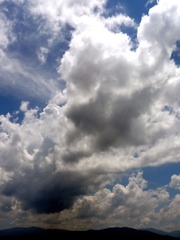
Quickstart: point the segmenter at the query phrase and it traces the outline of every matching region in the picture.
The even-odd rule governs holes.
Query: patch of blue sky
[[[1,5],[4,10],[4,14],[6,14],[8,19],[13,22],[13,30],[16,37],[16,41],[8,47],[9,52],[16,54],[21,55],[22,58],[26,58],[26,60],[34,61],[34,63],[38,63],[37,52],[40,47],[44,47],[51,48],[47,56],[47,65],[54,68],[57,58],[61,58],[66,50],[68,49],[69,43],[71,39],[71,33],[72,29],[68,24],[58,33],[56,38],[49,45],[49,41],[52,37],[52,33],[49,31],[45,31],[44,27],[45,25],[43,18],[38,17],[34,18],[32,15],[28,14],[26,9],[23,4],[18,6],[12,2],[7,1]]]
[[[180,66],[180,40],[176,42],[176,47],[174,51],[173,51],[171,55],[171,59],[174,61],[177,66]]]
[[[11,116],[10,120],[13,122],[21,123],[24,117],[24,114],[21,110],[20,112],[20,108],[22,101],[22,99],[21,98],[17,98],[17,96],[7,95],[0,94],[0,115],[5,115],[10,114]],[[29,102],[28,107],[29,109],[33,109],[38,107],[40,111],[42,109],[47,105],[43,102],[37,102],[37,100],[35,101],[34,99],[24,98],[23,101],[27,101]]]
[[[57,66],[60,64],[60,60],[64,54],[68,49],[69,47],[69,43],[71,39],[71,34],[72,30],[73,30],[71,26],[67,25],[61,29],[60,36],[59,38],[55,40],[53,44],[50,48],[50,50],[47,56],[46,62],[44,66],[46,67],[48,66],[55,70],[57,70]]]
[[[148,14],[149,9],[156,4],[156,0],[149,1],[145,0],[112,0],[114,1],[108,0],[106,6],[106,11],[105,16],[113,16],[118,14],[122,14],[128,16],[134,20],[137,25],[140,23],[142,16]],[[120,31],[127,34],[130,37],[133,44],[132,50],[134,50],[136,49],[138,45],[137,40],[137,28],[133,26],[129,26],[121,25],[120,27]]]
[[[148,14],[149,9],[156,4],[156,1],[140,0],[108,0],[106,6],[107,9],[110,15],[115,15],[119,13],[122,13],[134,19],[136,23],[140,23],[142,16]]]
[[[20,100],[15,97],[10,96],[12,97],[10,97],[7,95],[0,94],[0,114],[6,115],[8,113],[13,113],[13,111],[18,110],[20,106],[21,102]]]
[[[169,183],[171,179],[171,176],[175,174],[177,175],[179,174],[180,164],[180,163],[171,163],[160,166],[150,167],[145,167],[141,169],[139,169],[137,170],[143,171],[143,176],[148,182],[148,188],[151,189],[156,189],[160,187],[167,186]],[[141,153],[135,152],[134,154],[134,158],[139,158],[140,154]],[[172,194],[177,192],[177,190],[171,189],[169,189],[169,192]],[[172,109],[166,106],[165,111],[171,111]],[[134,170],[134,168],[132,172],[133,174]]]
[[[119,14],[125,14],[123,7],[121,3],[121,1],[117,0],[112,0],[114,1],[108,0],[105,7],[106,9],[106,11],[104,13],[105,16],[109,17]]]
[[[15,41],[10,44],[6,50],[7,57],[17,59],[21,63],[26,66],[30,66],[30,69],[44,76],[48,79],[57,79],[57,85],[59,90],[65,89],[65,82],[61,80],[57,69],[60,63],[60,60],[65,52],[67,51],[71,37],[72,28],[68,25],[64,27],[53,41],[50,45],[48,40],[52,38],[52,33],[43,30],[44,24],[44,20],[41,18],[35,18],[27,13],[25,6],[27,3],[20,5],[15,4],[11,1],[6,1],[2,4],[0,4],[1,10],[6,16],[13,24],[13,33],[15,36]],[[0,91],[0,114],[7,114],[8,112],[12,114],[15,111],[17,111],[22,101],[29,101],[32,106],[37,106],[42,109],[47,103],[49,99],[36,99],[31,96],[31,94],[25,94],[19,89],[14,90],[10,85],[3,87],[2,83]],[[42,47],[47,49],[47,53],[45,57],[45,61],[42,63],[38,57],[38,53]],[[8,81],[1,76],[1,81],[7,85]],[[7,78],[9,76],[5,74]]]
[[[147,167],[142,169],[144,178],[148,181],[148,188],[152,189],[164,186],[166,186],[170,183],[172,174],[173,175],[179,175],[180,163],[171,163],[160,166],[152,167]],[[172,195],[174,192],[174,195],[178,191],[170,188],[169,187],[169,191]]]
[[[145,190],[155,190],[159,188],[164,188],[169,192],[170,196],[170,198],[174,197],[177,193],[177,189],[171,188],[169,185],[169,184],[171,180],[171,176],[175,175],[179,175],[180,163],[174,163],[170,164],[171,163],[160,166],[150,167],[146,167],[139,169],[131,169],[124,174],[124,175],[119,178],[117,177],[116,181],[111,185],[107,185],[106,187],[111,190],[114,186],[116,184],[122,184],[123,186],[127,186],[129,182],[129,177],[133,175],[136,175],[139,171],[142,172],[143,172],[143,180],[144,178],[147,182],[147,186]]]
[[[61,58],[65,51],[67,50],[69,42],[71,38],[71,28],[67,25],[59,35],[58,33],[58,37],[49,47],[49,39],[52,37],[50,32],[43,30],[45,24],[43,18],[33,18],[33,16],[29,15],[23,7],[23,5],[17,7],[15,4],[7,2],[4,7],[9,10],[5,12],[10,20],[14,23],[13,26],[14,33],[16,37],[16,41],[10,45],[8,51],[12,54],[17,55],[24,60],[28,61],[28,59],[31,63],[38,64],[39,62],[37,54],[41,46],[42,47],[47,48],[51,48],[47,55],[47,63],[45,67],[47,70],[47,66],[54,69],[57,65],[56,59]]]

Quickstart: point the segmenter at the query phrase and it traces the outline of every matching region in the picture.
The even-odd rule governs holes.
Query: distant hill
[[[152,240],[173,240],[178,239],[171,236],[164,235],[162,234],[158,234],[148,230],[140,230],[129,228],[110,228],[99,230],[76,231],[57,230],[49,229],[44,229],[33,227],[29,228],[14,228],[0,231],[0,239],[39,239],[44,237],[46,239],[54,239],[52,240],[61,239],[88,239],[99,240],[104,238],[106,239],[117,240],[131,239]],[[177,233],[179,232],[174,232]]]
[[[176,231],[166,232],[152,228],[148,229],[145,230],[151,232],[156,233],[162,235],[166,235],[176,238],[180,238],[180,231]]]
[[[180,231],[173,231],[169,233],[170,236],[175,237],[180,239]]]

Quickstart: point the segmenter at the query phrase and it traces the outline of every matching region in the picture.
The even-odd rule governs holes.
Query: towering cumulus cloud
[[[143,177],[143,168],[163,166],[165,164],[178,163],[180,159],[180,139],[179,130],[180,108],[179,101],[180,83],[179,79],[180,73],[178,62],[172,58],[172,54],[178,51],[180,8],[180,0],[160,0],[144,15],[139,23],[123,13],[109,14],[106,0],[77,1],[45,0],[14,1],[10,4],[8,0],[0,1],[3,7],[0,16],[0,73],[2,77],[0,88],[9,94],[13,90],[15,96],[21,94],[37,101],[49,102],[44,108],[33,107],[25,100],[16,112],[0,116],[0,218],[3,226],[31,225],[77,229],[98,228],[112,226],[128,226],[141,228],[153,226],[168,230],[179,228],[179,175],[173,174],[166,185],[149,188],[147,182]],[[136,173],[129,176],[125,184],[119,181],[135,168]],[[29,39],[33,41],[32,45],[22,47]],[[11,18],[8,14],[11,8],[13,12]],[[136,37],[132,34],[127,32],[137,32]],[[29,34],[24,26],[28,26]]]

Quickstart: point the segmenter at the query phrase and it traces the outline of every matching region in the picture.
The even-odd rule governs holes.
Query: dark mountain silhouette
[[[144,229],[147,231],[159,234],[160,235],[166,235],[176,238],[180,238],[180,231],[175,231],[167,232],[152,228],[148,228],[150,229]]]
[[[52,229],[45,229],[33,227],[29,228],[14,228],[0,231],[0,239],[41,239],[41,238],[57,240],[56,239],[89,239],[97,240],[105,238],[105,239],[118,240],[131,239],[152,240],[156,239],[157,240],[173,240],[178,239],[170,236],[157,234],[151,231],[144,230],[140,230],[129,228],[110,228],[99,230],[76,231],[71,231]]]
[[[169,233],[170,236],[175,237],[180,239],[180,231],[173,231]]]

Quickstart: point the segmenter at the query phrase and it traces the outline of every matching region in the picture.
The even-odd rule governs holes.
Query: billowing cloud
[[[74,200],[74,202],[71,207],[58,213],[42,214],[39,210],[39,213],[33,213],[28,211],[24,212],[18,207],[20,207],[14,199],[11,203],[9,197],[4,197],[1,201],[2,205],[1,210],[3,215],[7,217],[8,212],[11,211],[12,214],[10,220],[15,223],[25,226],[27,222],[31,225],[38,222],[38,226],[49,227],[55,228],[61,226],[61,227],[75,230],[80,229],[101,228],[119,226],[127,226],[139,228],[145,228],[154,227],[169,230],[178,229],[179,225],[179,194],[177,194],[172,198],[166,187],[162,187],[154,189],[148,189],[148,182],[143,177],[143,172],[138,172],[138,173],[129,177],[127,184],[117,183],[114,185],[112,189],[108,188],[102,188],[97,191],[82,195]],[[45,206],[50,206],[46,201]],[[44,207],[41,201],[41,207]],[[65,191],[65,197],[67,192]]]
[[[179,189],[180,191],[180,175],[173,175],[171,178],[170,187],[172,188]]]
[[[163,212],[164,204],[168,206],[169,204],[169,193],[164,189],[146,190],[148,182],[144,180],[142,176],[142,172],[140,172],[135,176],[131,176],[127,185],[118,184],[114,185],[112,190],[106,188],[99,191],[94,195],[85,196],[74,204],[74,210],[80,220],[86,222],[86,219],[92,219],[98,224],[104,227],[108,222],[112,225],[110,226],[129,225],[132,227],[140,228],[151,225],[155,226],[159,213],[157,213],[156,208],[160,208]],[[91,225],[91,221],[88,223]]]
[[[0,116],[0,173],[0,196],[1,200],[0,209],[5,216],[8,211],[12,211],[11,224],[18,223],[17,217],[28,220],[29,224],[34,223],[35,219],[46,219],[52,227],[54,218],[58,219],[56,226],[70,228],[104,227],[111,225],[139,227],[158,226],[165,229],[172,229],[178,227],[179,212],[178,211],[179,195],[171,196],[166,185],[156,189],[148,189],[148,182],[144,180],[141,172],[129,178],[127,185],[116,182],[130,170],[151,166],[159,166],[166,163],[179,162],[180,157],[179,152],[180,143],[179,126],[179,68],[171,57],[172,53],[176,48],[176,43],[180,38],[179,20],[180,16],[180,4],[178,0],[161,0],[150,10],[148,15],[143,16],[139,26],[129,17],[121,14],[106,17],[106,1],[35,1],[31,0],[24,4],[20,1],[14,3],[16,8],[22,8],[28,15],[38,37],[42,40],[42,36],[46,36],[46,43],[37,42],[37,49],[33,48],[33,55],[41,68],[40,72],[33,66],[29,66],[17,57],[11,59],[8,46],[12,40],[17,42],[18,33],[17,29],[13,33],[14,18],[10,23],[1,17],[2,33],[1,46],[4,60],[7,66],[1,65],[1,72],[8,78],[7,83],[2,76],[1,88],[8,83],[11,88],[12,82],[11,74],[15,74],[13,81],[16,86],[20,86],[19,92],[26,92],[30,91],[30,95],[42,96],[48,102],[43,110],[37,107],[31,108],[27,101],[23,101],[19,109],[13,117],[9,114]],[[58,46],[57,41],[63,42],[61,35],[67,27],[70,37],[62,56],[55,55],[53,73],[47,76],[51,59],[49,54]],[[137,38],[135,42],[129,35],[122,30],[122,26],[137,29]],[[179,175],[173,175],[169,187],[179,189]],[[19,114],[24,114],[21,122],[15,121]],[[65,81],[65,87],[61,87],[59,79]],[[43,221],[42,226],[47,226],[46,220]],[[71,226],[67,224],[71,218]],[[30,39],[36,40],[31,34]],[[138,224],[137,219],[142,219]],[[57,76],[49,80],[49,76],[53,77]],[[24,24],[28,22],[25,18]],[[165,218],[170,220],[165,222]]]

